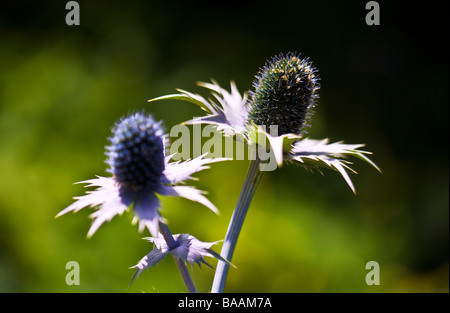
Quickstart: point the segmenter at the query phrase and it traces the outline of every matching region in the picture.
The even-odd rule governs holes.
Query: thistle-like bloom
[[[92,236],[102,224],[132,207],[139,222],[139,230],[142,231],[146,226],[153,236],[157,236],[159,228],[158,223],[163,220],[159,211],[160,203],[157,194],[169,196],[177,196],[201,203],[213,211],[217,213],[217,208],[198,190],[193,187],[178,184],[192,178],[193,174],[207,168],[207,164],[223,160],[218,158],[214,159],[205,159],[203,155],[188,161],[180,162],[170,162],[171,156],[165,156],[165,136],[160,122],[155,122],[151,115],[136,113],[120,120],[112,130],[113,134],[109,139],[111,144],[106,149],[108,158],[106,162],[109,166],[108,171],[114,176],[110,177],[102,177],[80,182],[88,184],[87,187],[98,187],[93,191],[88,191],[86,195],[77,197],[75,202],[60,212],[57,217],[71,211],[76,212],[86,207],[96,207],[97,209],[91,216],[94,220],[87,237]]]
[[[300,135],[311,116],[315,105],[315,101],[318,97],[319,81],[316,70],[308,59],[301,59],[299,55],[290,53],[285,56],[281,55],[275,57],[262,68],[257,75],[253,84],[255,90],[250,92],[249,119],[256,125],[264,125],[268,131],[272,125],[278,125],[278,135],[282,135],[291,133]]]
[[[305,137],[305,130],[318,97],[319,81],[317,71],[308,59],[301,59],[299,54],[289,53],[285,55],[281,54],[273,58],[258,72],[253,83],[254,91],[250,92],[250,97],[240,95],[235,85],[231,82],[231,93],[216,84],[200,83],[200,85],[210,90],[217,101],[210,100],[183,90],[179,90],[180,94],[164,96],[151,100],[174,99],[184,100],[195,104],[208,113],[205,117],[196,118],[185,123],[194,124],[209,124],[216,125],[218,130],[240,141],[244,141],[258,152],[269,150],[279,166],[286,160],[295,161],[308,169],[326,167],[336,170],[341,174],[354,193],[355,189],[346,170],[353,171],[345,157],[352,156],[362,159],[379,170],[377,166],[366,156],[370,152],[359,150],[362,144],[350,145],[339,142],[328,144],[328,140],[312,140]],[[250,162],[250,166],[229,225],[220,256],[231,261],[242,225],[263,171],[260,163],[263,158],[259,158],[257,153],[256,159]],[[219,262],[212,287],[212,292],[223,292],[229,267],[227,263]]]
[[[220,241],[212,242],[203,242],[188,234],[177,234],[172,236],[175,242],[174,248],[170,249],[165,239],[161,236],[143,238],[154,244],[155,247],[134,266],[131,268],[137,268],[136,272],[131,282],[133,282],[144,270],[154,266],[165,258],[169,253],[185,262],[189,262],[191,265],[196,264],[201,268],[202,263],[211,268],[213,267],[204,259],[205,256],[212,257],[227,263],[230,264],[228,261],[221,257],[218,253],[211,249],[211,247]]]
[[[186,124],[209,124],[216,125],[218,130],[239,140],[243,140],[250,146],[269,146],[278,165],[282,165],[284,161],[296,161],[307,169],[320,169],[320,167],[327,167],[338,171],[343,177],[354,193],[355,189],[346,171],[354,172],[349,166],[350,162],[346,160],[346,156],[354,156],[370,164],[379,170],[377,166],[367,157],[368,151],[359,150],[364,144],[344,144],[340,142],[329,144],[327,139],[321,140],[313,140],[305,137],[306,130],[318,97],[319,81],[317,71],[308,59],[302,59],[299,54],[289,53],[286,55],[280,54],[264,65],[257,74],[253,83],[254,91],[241,95],[233,82],[231,84],[231,94],[216,83],[198,83],[211,91],[217,102],[183,90],[179,90],[179,94],[169,95],[156,98],[148,101],[168,99],[175,99],[187,101],[195,104],[208,113],[206,116],[192,119]]]

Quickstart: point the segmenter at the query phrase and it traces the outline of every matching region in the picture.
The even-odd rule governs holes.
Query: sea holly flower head
[[[164,238],[161,235],[157,237],[146,237],[144,239],[154,244],[154,248],[135,265],[130,268],[137,268],[136,272],[132,280],[132,282],[146,269],[154,266],[165,258],[169,253],[178,258],[193,265],[195,262],[201,269],[201,264],[204,264],[211,268],[213,267],[204,259],[205,256],[212,257],[227,263],[230,264],[228,261],[221,257],[218,253],[211,249],[212,246],[220,242],[221,241],[211,242],[203,242],[191,235],[187,234],[177,234],[172,236],[176,245],[171,249]]]
[[[115,178],[118,183],[125,187],[135,191],[139,191],[144,189],[151,190],[155,190],[160,182],[165,167],[164,156],[164,135],[160,122],[155,122],[151,116],[147,116],[140,114],[135,114],[125,118],[113,128],[113,136],[109,138],[111,145],[106,148],[108,158],[106,162],[110,167],[108,170]]]
[[[354,172],[350,167],[350,162],[346,159],[351,156],[361,159],[381,171],[367,156],[371,152],[360,150],[362,144],[350,145],[339,142],[329,144],[328,139],[322,140],[312,140],[306,137],[306,128],[309,124],[318,97],[319,83],[318,72],[310,60],[294,53],[276,55],[260,69],[253,84],[254,90],[241,95],[232,81],[230,93],[216,82],[208,83],[199,82],[199,85],[210,90],[215,100],[205,98],[199,95],[183,90],[177,90],[181,93],[158,97],[149,101],[172,99],[177,100],[183,100],[197,105],[206,112],[206,116],[198,117],[186,122],[186,124],[209,124],[216,125],[219,131],[261,151],[269,150],[271,155],[280,167],[284,161],[295,161],[302,166],[308,169],[317,169],[325,167],[338,171],[343,177],[354,193],[355,189],[346,171]],[[266,170],[264,164],[260,164],[262,170]]]
[[[278,135],[282,135],[291,133],[300,135],[303,128],[312,114],[316,99],[318,98],[319,80],[316,70],[308,58],[302,59],[299,54],[289,53],[286,55],[281,54],[273,58],[258,72],[253,83],[254,91],[250,91],[249,116],[249,121],[257,125],[264,125],[268,131],[272,125],[278,125]]]
[[[91,216],[94,220],[87,237],[91,237],[102,224],[132,207],[139,224],[140,231],[147,227],[154,236],[158,234],[159,224],[163,219],[159,211],[160,202],[156,194],[168,196],[177,196],[201,203],[213,211],[217,213],[217,208],[198,190],[193,187],[179,184],[187,180],[192,179],[192,175],[206,168],[209,163],[225,160],[221,158],[207,159],[202,155],[196,158],[182,162],[171,162],[171,156],[165,156],[165,143],[166,139],[160,122],[155,122],[152,116],[141,113],[135,113],[119,121],[112,130],[113,135],[109,138],[110,146],[106,147],[107,163],[112,177],[102,177],[80,182],[87,184],[87,187],[98,187],[93,191],[88,191],[86,195],[75,198],[75,202],[60,212],[57,217],[71,211],[76,212],[86,207],[93,207],[98,208]]]

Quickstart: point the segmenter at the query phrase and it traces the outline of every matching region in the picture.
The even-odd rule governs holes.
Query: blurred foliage
[[[147,99],[174,92],[176,87],[196,92],[204,92],[194,83],[214,78],[224,87],[233,79],[241,91],[249,90],[254,76],[267,59],[280,52],[297,51],[311,58],[321,77],[320,97],[310,133],[311,138],[367,144],[367,150],[374,152],[373,159],[383,170],[382,176],[361,161],[354,165],[360,175],[352,176],[359,195],[355,197],[338,174],[312,175],[289,163],[277,171],[264,174],[244,225],[233,261],[238,268],[230,271],[226,290],[230,292],[448,292],[449,223],[448,166],[448,49],[445,42],[430,33],[442,32],[445,39],[448,3],[395,5],[381,1],[381,26],[365,25],[365,2],[322,1],[261,3],[249,1],[239,5],[202,3],[190,1],[129,1],[118,4],[105,1],[80,1],[81,26],[65,25],[65,1],[14,1],[0,7],[0,292],[184,292],[185,288],[173,260],[169,258],[141,276],[131,287],[127,288],[134,271],[129,269],[152,248],[131,224],[132,214],[128,213],[106,224],[90,239],[86,240],[90,210],[54,219],[55,215],[86,189],[72,183],[105,174],[104,149],[112,126],[118,118],[136,110],[144,110],[163,120],[167,130],[175,124],[202,114],[198,108],[183,102],[147,103]],[[174,233],[187,232],[206,242],[223,239],[248,166],[246,160],[214,164],[210,170],[199,174],[195,185],[204,190],[221,211],[220,217],[188,200],[163,198],[164,215]],[[214,272],[210,268],[192,269],[194,281],[201,292],[209,292]],[[380,286],[367,286],[365,264],[372,260],[379,262],[381,270]],[[70,259],[80,263],[80,286],[67,286],[65,265]]]

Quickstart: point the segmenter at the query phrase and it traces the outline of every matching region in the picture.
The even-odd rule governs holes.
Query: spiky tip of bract
[[[164,158],[164,134],[160,122],[155,122],[151,115],[146,115],[142,113],[135,113],[119,121],[112,130],[113,135],[109,139],[111,145],[106,147],[108,158],[106,162],[110,167],[108,171],[112,173],[116,181],[122,186],[131,188],[132,190],[139,191],[145,188],[154,188],[159,182],[165,167]]]
[[[271,125],[278,125],[278,135],[292,133],[300,135],[305,127],[313,112],[313,108],[318,97],[318,90],[320,87],[317,71],[308,58],[301,58],[299,54],[289,52],[287,55],[281,54],[274,57],[264,65],[257,74],[253,83],[254,91],[250,91],[250,111],[249,113],[250,121],[257,125],[265,126],[268,132]]]

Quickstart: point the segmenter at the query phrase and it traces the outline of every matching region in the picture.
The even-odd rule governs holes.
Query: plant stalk
[[[245,180],[229,225],[221,251],[221,256],[225,259],[231,262],[235,247],[246,215],[254,194],[261,178],[263,171],[259,170],[260,160],[257,155],[256,159],[251,161]],[[229,268],[229,264],[219,260],[217,266],[211,291],[213,293],[223,293]]]
[[[197,293],[197,291],[191,277],[186,265],[184,261],[174,255],[173,258],[179,270],[187,288],[189,293]],[[168,246],[169,251],[177,247],[177,244],[170,231],[167,225],[163,222],[159,222],[160,231],[164,238]]]

